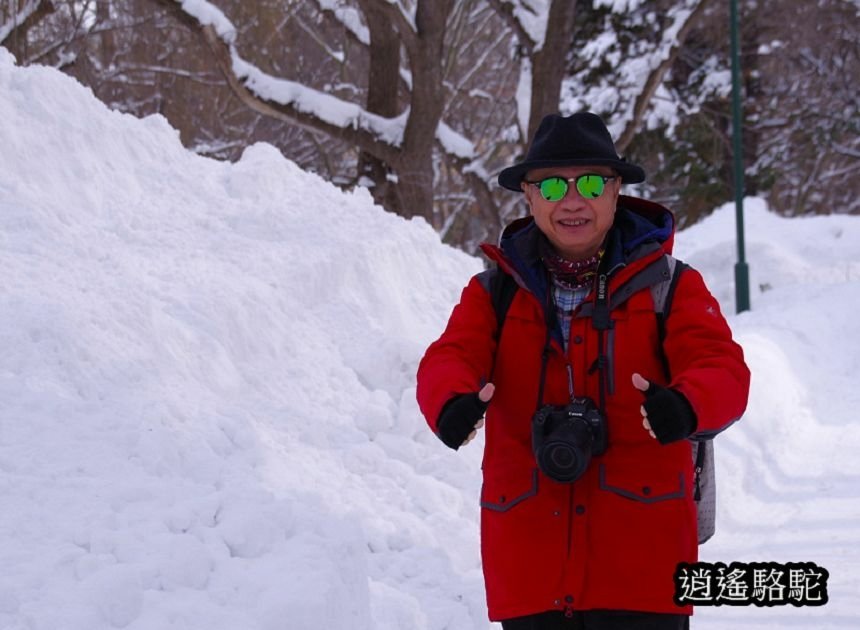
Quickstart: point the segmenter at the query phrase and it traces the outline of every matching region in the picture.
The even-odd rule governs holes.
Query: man
[[[711,437],[740,417],[746,406],[750,376],[739,347],[699,273],[688,267],[678,277],[663,334],[658,333],[654,287],[665,286],[674,231],[673,214],[658,204],[620,194],[621,184],[644,181],[645,171],[619,157],[602,119],[589,112],[565,117],[550,114],[541,121],[525,160],[500,172],[500,185],[523,194],[531,214],[505,228],[499,247],[483,245],[484,253],[499,266],[472,278],[440,338],[429,347],[419,367],[417,398],[428,423],[445,444],[456,449],[472,440],[487,418],[481,502],[482,555],[490,620],[501,621],[505,630],[583,629],[587,630],[687,629],[692,608],[675,606],[673,577],[677,564],[697,559],[696,485],[690,439]],[[509,274],[518,286],[500,331],[490,292],[496,273]]]

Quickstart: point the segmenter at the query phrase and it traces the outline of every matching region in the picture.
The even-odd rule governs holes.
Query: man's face
[[[622,179],[611,168],[603,166],[570,166],[538,169],[529,172],[521,184],[532,215],[537,225],[560,255],[571,260],[580,260],[596,254],[613,222]],[[595,198],[584,198],[577,188],[575,178],[587,174],[615,178],[605,182],[602,194]],[[569,180],[567,193],[559,201],[550,201],[544,198],[539,187],[528,182],[538,182],[551,177]],[[548,190],[558,190],[559,182],[555,182]],[[599,186],[595,180],[590,180],[592,190]],[[589,189],[588,182],[584,181],[582,186]]]

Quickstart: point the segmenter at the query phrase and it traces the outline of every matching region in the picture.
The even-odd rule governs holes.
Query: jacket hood
[[[637,258],[641,247],[650,243],[659,244],[664,253],[672,253],[675,223],[674,216],[665,206],[639,198],[620,195],[615,219],[607,238],[607,251],[612,267],[618,264],[631,262]]]
[[[672,251],[675,223],[673,214],[665,207],[657,203],[634,197],[619,195],[615,219],[606,239],[605,265],[610,272],[631,263],[658,250],[668,254]],[[539,254],[539,242],[545,237],[534,221],[532,216],[516,219],[503,230],[499,245],[483,244],[481,248],[485,255],[513,276],[519,284],[535,294],[543,303],[547,298],[548,281]]]

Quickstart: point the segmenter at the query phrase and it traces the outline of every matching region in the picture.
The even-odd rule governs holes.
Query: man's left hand
[[[676,390],[651,383],[638,373],[633,373],[632,381],[635,388],[643,392],[646,398],[640,409],[643,419],[643,426],[653,438],[657,439],[663,445],[689,437],[695,431],[697,424],[697,418],[688,400]]]

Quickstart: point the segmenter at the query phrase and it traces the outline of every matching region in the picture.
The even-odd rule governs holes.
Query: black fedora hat
[[[645,180],[645,172],[640,166],[628,162],[618,155],[611,137],[602,119],[594,113],[582,112],[565,117],[555,114],[548,115],[543,118],[536,132],[524,161],[502,170],[498,177],[499,184],[507,189],[519,192],[521,182],[528,171],[538,168],[579,165],[609,166],[619,173],[624,183],[637,183]]]

